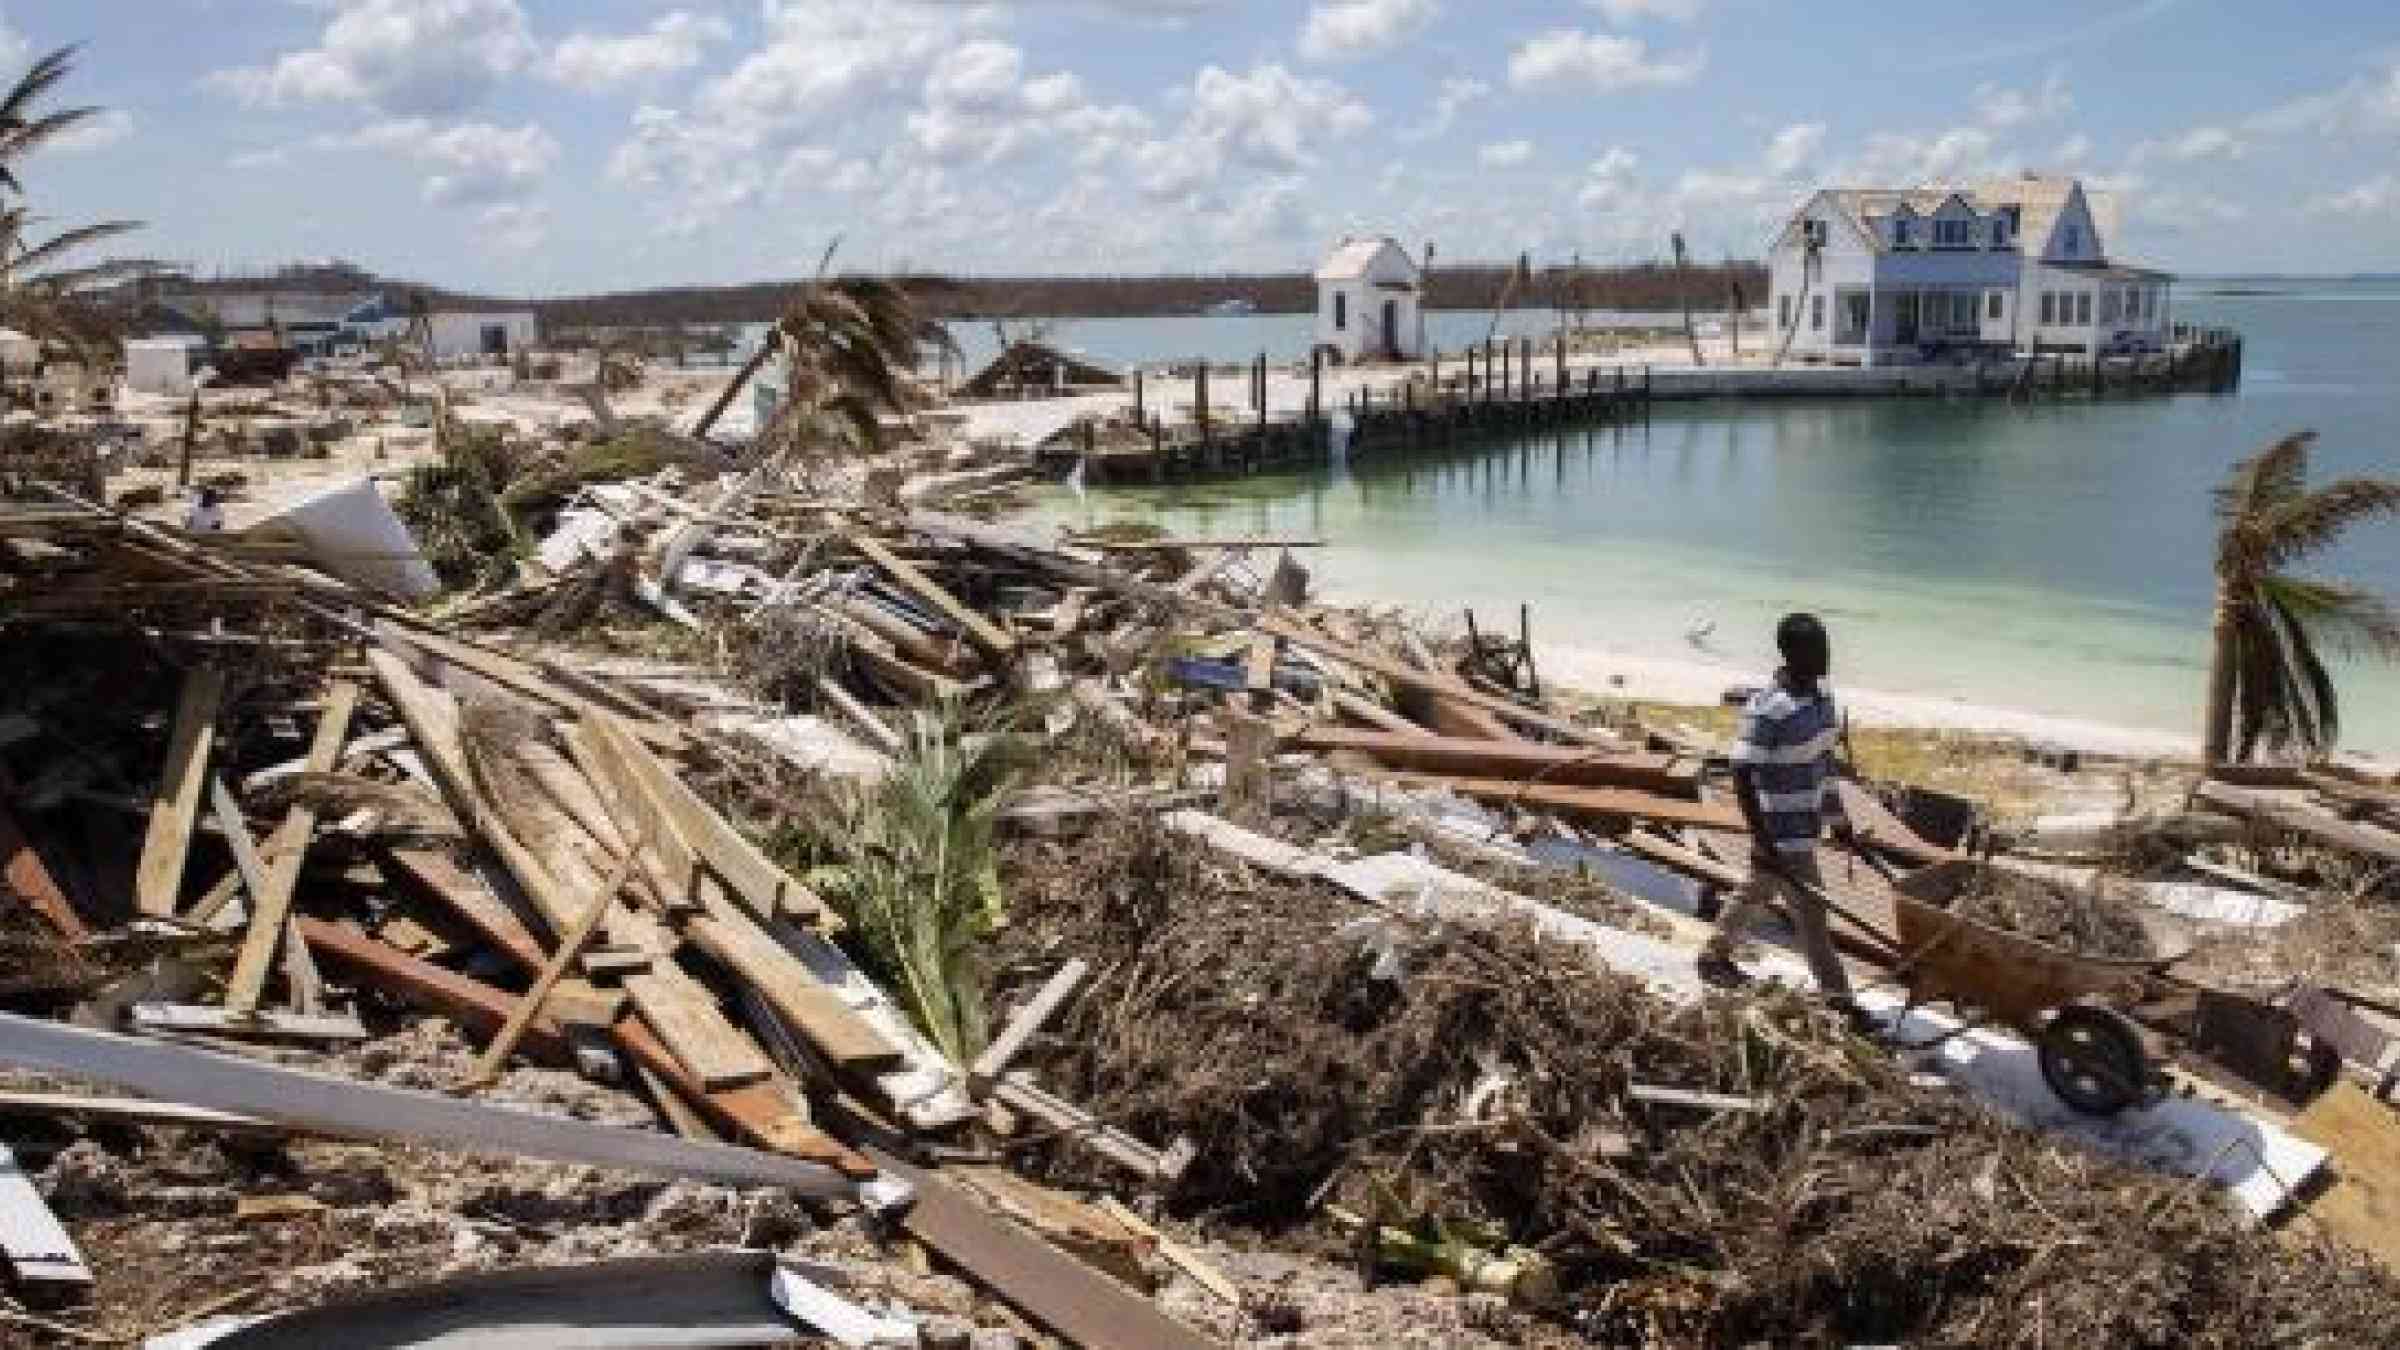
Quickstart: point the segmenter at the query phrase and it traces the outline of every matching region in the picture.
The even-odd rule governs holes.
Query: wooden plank
[[[1514,739],[1494,740],[1357,730],[1312,725],[1285,739],[1287,747],[1322,753],[1349,751],[1364,754],[1393,768],[1482,778],[1518,778],[1562,785],[1632,787],[1686,798],[1697,793],[1698,765],[1687,759],[1643,752],[1577,750]]]
[[[898,755],[905,747],[902,737],[876,714],[837,681],[829,677],[819,677],[817,684],[821,696],[859,730],[874,747],[888,754]]]
[[[432,849],[390,848],[382,856],[391,864],[393,876],[423,895],[438,901],[523,969],[538,969],[545,957],[545,947],[521,918],[477,877],[459,865],[446,853]]]
[[[632,742],[620,720],[602,717],[589,723],[598,738],[595,744],[624,762],[627,779],[649,800],[673,834],[679,836],[753,916],[764,921],[788,912],[823,931],[838,931],[841,922],[815,894],[763,854],[644,747]]]
[[[483,1050],[467,1077],[470,1084],[486,1084],[496,1081],[523,1034],[541,1010],[546,999],[600,927],[637,860],[633,854],[628,854],[615,875],[592,896],[581,919],[562,936],[557,946],[515,1008]]]
[[[238,1011],[220,1007],[164,1003],[138,1003],[130,1009],[131,1024],[144,1031],[201,1032],[224,1035],[251,1035],[316,1040],[365,1040],[367,1031],[354,1015],[308,1016],[270,1010]]]
[[[1039,1086],[1023,1070],[1000,1079],[991,1091],[992,1098],[1011,1110],[1036,1118],[1053,1130],[1148,1181],[1172,1181],[1181,1169],[1175,1159],[1189,1160],[1182,1150],[1164,1151],[1155,1149],[1076,1105]]]
[[[2347,820],[2297,800],[2217,782],[2203,782],[2194,789],[2196,799],[2233,815],[2295,833],[2324,845],[2400,865],[2400,834]]]
[[[287,917],[285,939],[281,946],[282,961],[294,1011],[305,1016],[320,1015],[325,1009],[325,993],[323,981],[305,942],[299,935],[296,926]]]
[[[1098,1202],[1103,1211],[1154,1246],[1158,1254],[1213,1295],[1232,1306],[1241,1307],[1243,1302],[1239,1289],[1213,1265],[1195,1251],[1173,1240],[1113,1196],[1103,1195]]]
[[[1766,1109],[1767,1103],[1759,1098],[1630,1082],[1625,1092],[1630,1099],[1648,1104],[1660,1104],[1707,1110],[1729,1110],[1755,1113]]]
[[[1287,618],[1272,616],[1260,620],[1256,627],[1303,648],[1383,678],[1402,688],[1413,688],[1498,715],[1521,724],[1550,733],[1573,744],[1592,746],[1618,746],[1623,742],[1612,733],[1590,728],[1475,690],[1436,674],[1415,670],[1395,660],[1335,641]]]
[[[11,787],[4,771],[0,771],[0,890],[12,895],[41,918],[59,937],[78,942],[89,936],[89,930],[5,804]]]
[[[811,971],[771,936],[739,914],[727,913],[695,918],[686,925],[685,933],[706,952],[747,982],[831,1062],[845,1071],[869,1071],[900,1065],[904,1057],[900,1049],[850,1009],[835,992],[819,982]]]
[[[762,1148],[824,1165],[857,1179],[875,1175],[873,1164],[813,1128],[785,1094],[768,1083],[711,1093],[687,1075],[668,1048],[635,1013],[626,1010],[608,1028],[612,1039],[633,1063],[657,1075],[728,1132]],[[353,928],[304,917],[296,920],[314,951],[377,984],[444,1013],[473,1035],[486,1036],[504,1022],[518,1001],[507,994],[459,973],[412,958]],[[557,1008],[538,1014],[529,1027],[524,1046],[552,1063],[566,1063],[572,1055]],[[539,954],[521,966],[529,971],[539,964]]]
[[[214,724],[224,690],[225,676],[220,668],[205,664],[189,671],[183,683],[165,762],[153,800],[135,888],[136,909],[146,917],[172,917],[176,910],[214,738]]]
[[[877,1149],[868,1153],[886,1172],[913,1186],[917,1198],[901,1222],[905,1231],[1031,1318],[1077,1345],[1089,1347],[1141,1347],[1145,1350],[1210,1350],[1211,1341],[1162,1312],[1154,1303],[988,1210],[968,1197],[957,1184]]]
[[[65,1117],[136,1124],[250,1132],[292,1133],[291,1127],[255,1117],[175,1103],[136,1098],[102,1097],[80,1094],[21,1091],[0,1091],[0,1114],[30,1116],[47,1120]]]
[[[78,1248],[6,1144],[0,1144],[0,1256],[4,1256],[11,1276],[17,1283],[56,1291],[88,1289],[95,1281]]]
[[[871,536],[862,532],[847,536],[847,542],[901,584],[956,625],[985,656],[997,662],[1004,662],[1014,655],[1016,639],[955,598],[950,592]]]
[[[1498,780],[1394,772],[1377,776],[1405,784],[1445,788],[1488,804],[1554,811],[1572,817],[1597,819],[1610,822],[1634,820],[1734,831],[1745,828],[1737,809],[1728,804],[1685,801],[1635,789],[1559,786]]]
[[[577,765],[582,769],[610,813],[647,841],[646,855],[653,866],[662,901],[671,907],[698,904],[704,877],[701,859],[672,815],[650,794],[630,756],[602,736],[598,722],[584,721],[567,728],[562,737]]]
[[[617,715],[613,708],[553,681],[530,663],[489,651],[426,629],[411,627],[400,638],[431,655],[480,676],[515,693],[575,716]],[[673,753],[683,749],[686,739],[678,729],[658,721],[626,719],[633,734],[645,743]]]
[[[1073,958],[1061,967],[1010,1021],[1000,1036],[994,1039],[975,1060],[970,1071],[970,1083],[985,1087],[999,1078],[1034,1035],[1065,1003],[1089,973],[1089,963],[1081,958]]]
[[[1245,688],[1248,692],[1263,694],[1272,691],[1272,677],[1277,648],[1275,638],[1265,634],[1253,634],[1245,662]]]
[[[1343,715],[1379,731],[1419,736],[1425,735],[1425,728],[1367,698],[1344,689],[1336,689],[1330,692],[1335,709]]]
[[[682,1138],[709,1141],[721,1140],[722,1136],[706,1117],[692,1107],[669,1082],[643,1064],[634,1063],[633,1070],[662,1119]]]
[[[725,1018],[712,996],[687,978],[658,971],[633,976],[624,983],[634,1005],[691,1076],[708,1089],[723,1089],[766,1080],[774,1068],[747,1035]]]
[[[226,1005],[239,1009],[257,1006],[277,942],[285,927],[307,846],[317,827],[316,809],[295,803],[275,833],[290,845],[270,866],[263,881],[251,887],[250,925],[227,986]],[[362,690],[354,680],[335,680],[316,728],[305,763],[305,772],[328,773],[338,764]]]
[[[476,1153],[510,1155],[735,1185],[780,1186],[802,1194],[856,1198],[856,1181],[822,1165],[748,1149],[683,1141],[653,1130],[604,1125],[553,1114],[479,1104],[446,1096],[277,1067],[257,1061],[9,1014],[0,1014],[0,1063],[112,1085],[153,1097],[279,1120],[331,1134],[402,1141]]]
[[[2332,1235],[2374,1258],[2393,1273],[2400,1273],[2400,1115],[2352,1082],[2340,1081],[2292,1120],[2293,1133],[2332,1152],[2332,1183],[2308,1202],[2306,1213]]]

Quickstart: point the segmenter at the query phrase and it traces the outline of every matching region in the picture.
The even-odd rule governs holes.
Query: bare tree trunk
[[[1786,326],[1771,363],[1775,367],[1779,367],[1787,357],[1789,348],[1795,337],[1805,311],[1813,282],[1813,269],[1804,263],[1803,287],[1794,303],[1791,320]]]
[[[2224,582],[2220,577],[2212,621],[2212,649],[2204,726],[2203,749],[2203,766],[2227,762],[2230,758],[2236,685],[2235,648],[2235,627],[2232,598]]]
[[[692,433],[694,438],[704,440],[734,398],[779,347],[779,329],[771,327],[760,339],[758,348],[694,426]]]

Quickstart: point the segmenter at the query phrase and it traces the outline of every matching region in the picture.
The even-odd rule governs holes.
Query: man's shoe
[[[1713,947],[1703,949],[1696,962],[1697,973],[1704,985],[1720,989],[1739,989],[1752,984],[1752,977],[1738,966],[1727,951]]]

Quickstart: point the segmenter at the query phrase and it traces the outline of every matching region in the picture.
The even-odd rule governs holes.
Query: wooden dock
[[[1036,458],[1054,468],[1081,462],[1091,483],[1154,483],[1316,467],[1332,460],[1337,443],[1347,460],[1647,417],[1657,403],[1707,400],[1884,397],[1997,398],[2015,401],[2233,392],[2241,381],[2243,349],[2239,334],[2223,329],[2182,329],[2165,352],[2091,358],[2058,353],[1875,367],[1829,365],[1670,367],[1591,364],[1571,359],[1563,339],[1543,352],[1528,338],[1387,368],[1388,379],[1349,387],[1327,403],[1325,365],[1311,360],[1303,407],[1271,408],[1269,363],[1264,355],[1232,372],[1250,381],[1245,405],[1236,410],[1209,400],[1211,366],[1193,368],[1190,402],[1174,405],[1175,421],[1151,404],[1143,373],[1135,374],[1130,424],[1114,427],[1106,445],[1088,421],[1039,448]]]

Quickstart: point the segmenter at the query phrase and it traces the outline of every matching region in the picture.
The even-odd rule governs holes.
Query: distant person
[[[184,523],[185,530],[194,533],[222,531],[226,523],[219,489],[204,486],[198,492],[187,512]]]
[[[1793,613],[1780,620],[1775,637],[1783,662],[1770,685],[1751,696],[1743,709],[1732,761],[1736,796],[1752,840],[1751,877],[1718,920],[1718,929],[1703,949],[1699,965],[1702,978],[1714,984],[1742,984],[1749,979],[1735,963],[1736,947],[1751,922],[1780,895],[1792,916],[1804,957],[1825,999],[1856,1021],[1848,982],[1832,940],[1815,849],[1822,824],[1829,821],[1835,838],[1849,841],[1853,835],[1834,787],[1834,748],[1840,725],[1833,697],[1823,683],[1830,669],[1830,642],[1824,626],[1811,614]]]

